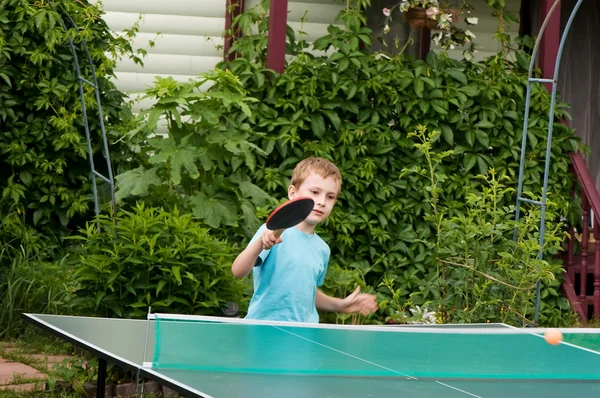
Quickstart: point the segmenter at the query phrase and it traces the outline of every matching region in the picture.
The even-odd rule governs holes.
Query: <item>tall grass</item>
[[[21,315],[26,312],[37,313],[46,313],[57,314],[66,312],[65,304],[71,291],[69,270],[64,266],[64,262],[49,262],[32,260],[22,257],[12,259],[12,265],[0,283],[0,325],[0,339],[13,338],[17,337],[23,332],[25,325]]]
[[[0,214],[0,339],[14,338],[19,336],[23,331],[26,325],[22,318],[23,312],[54,313],[64,312],[64,303],[70,292],[70,272],[62,261],[55,261],[61,254],[62,250],[55,237],[42,235],[26,224],[21,212],[16,209],[7,214]]]

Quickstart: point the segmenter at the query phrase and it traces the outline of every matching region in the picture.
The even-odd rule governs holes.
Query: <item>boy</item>
[[[333,208],[341,188],[342,179],[338,168],[330,162],[321,158],[309,158],[301,161],[294,169],[288,192],[289,199],[301,196],[311,197],[315,203],[313,212],[297,226],[287,229],[277,240],[272,232],[262,225],[246,248],[236,259],[232,265],[232,272],[235,277],[241,278],[253,271],[254,291],[246,318],[268,320],[319,323],[317,309],[324,311],[369,314],[377,310],[377,303],[374,295],[360,294],[360,287],[344,299],[334,298],[326,295],[317,288],[323,284],[330,255],[330,247],[314,232],[316,225],[326,220]]]

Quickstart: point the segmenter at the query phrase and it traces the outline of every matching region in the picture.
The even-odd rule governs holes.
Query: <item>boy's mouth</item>
[[[321,211],[316,209],[313,209],[313,213],[316,213],[318,215],[322,215],[325,214]]]

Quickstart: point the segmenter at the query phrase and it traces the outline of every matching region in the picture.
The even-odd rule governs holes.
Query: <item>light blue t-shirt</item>
[[[254,294],[251,300],[246,318],[251,319],[319,323],[319,317],[315,305],[316,289],[323,284],[330,256],[330,248],[316,233],[307,234],[295,228],[289,228],[283,232],[282,237],[283,241],[270,249],[262,251],[253,270]],[[260,237],[267,226],[262,225],[252,239],[251,243]]]

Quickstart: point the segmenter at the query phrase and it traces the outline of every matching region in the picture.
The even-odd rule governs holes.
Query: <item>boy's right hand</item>
[[[280,235],[280,237],[276,237],[274,231],[267,229],[262,233],[262,234],[260,238],[261,239],[262,247],[264,250],[268,250],[272,248],[275,244],[278,244],[282,242],[282,239]]]

